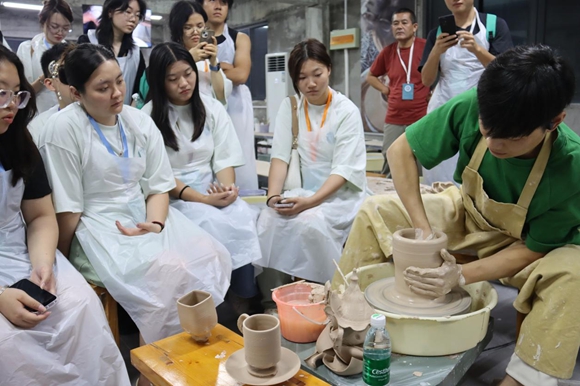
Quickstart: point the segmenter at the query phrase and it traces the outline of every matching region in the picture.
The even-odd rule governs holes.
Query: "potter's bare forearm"
[[[462,272],[467,284],[483,281],[494,280],[513,276],[527,266],[545,255],[544,253],[533,252],[527,248],[523,242],[517,242],[491,256],[466,264],[462,265]]]
[[[221,70],[219,71],[211,71],[211,82],[212,88],[216,97],[222,104],[225,104],[226,102],[224,83],[224,79]]]
[[[268,181],[268,196],[278,195],[282,193],[284,182],[286,178],[287,174],[288,164],[285,162],[277,158],[273,158],[270,165]]]
[[[480,49],[476,51],[475,55],[483,66],[487,67],[488,64],[495,59],[495,56],[490,53],[485,49],[484,48],[480,48]]]
[[[27,242],[30,260],[33,267],[47,266],[51,267],[54,263],[59,232],[57,223],[52,204],[51,194],[44,197],[33,200],[23,200],[21,207],[23,215],[27,225]]]
[[[169,195],[174,198],[179,198],[179,194],[181,193],[181,199],[185,201],[194,202],[205,202],[205,195],[196,191],[192,188],[189,187],[184,190],[186,184],[179,179],[175,179],[176,183],[176,187],[169,192]]]
[[[425,64],[421,70],[421,77],[423,85],[427,87],[431,87],[434,83],[437,78],[438,73],[439,69],[440,58],[441,54],[432,50]]]
[[[423,230],[425,236],[431,234],[431,230],[420,192],[418,171],[416,165],[416,159],[408,142],[406,137],[403,133],[387,150],[387,159],[391,172],[394,185],[398,195],[401,200],[411,219],[413,226]]]
[[[386,93],[386,91],[388,88],[380,79],[369,72],[366,79],[369,84],[374,88],[380,92],[382,93]]]

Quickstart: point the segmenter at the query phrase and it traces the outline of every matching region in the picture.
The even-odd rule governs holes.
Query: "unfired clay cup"
[[[179,320],[183,329],[191,335],[193,339],[199,342],[204,342],[208,340],[211,334],[211,330],[217,325],[217,314],[213,300],[212,295],[207,292],[199,290],[194,290],[180,298],[177,302]]]
[[[404,279],[403,273],[407,267],[430,268],[436,268],[442,265],[443,260],[440,255],[440,250],[447,247],[447,238],[446,234],[440,231],[434,231],[435,237],[431,240],[415,240],[415,229],[403,229],[393,233],[393,258],[395,266],[395,285],[397,292],[401,295],[414,299],[422,298],[421,296],[414,293],[410,290]]]
[[[243,333],[244,341],[245,359],[248,365],[248,372],[252,375],[259,377],[267,377],[275,375],[277,371],[276,367],[281,357],[281,341],[280,322],[275,316],[264,314],[258,314],[250,316],[246,314],[241,314],[237,321],[238,329]]]

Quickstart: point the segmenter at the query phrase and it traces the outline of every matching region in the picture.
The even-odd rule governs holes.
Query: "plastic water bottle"
[[[386,323],[385,315],[379,314],[372,314],[370,322],[371,327],[366,336],[363,348],[363,380],[365,384],[372,386],[381,386],[388,385],[390,380],[390,372],[391,344],[390,337],[385,327]]]

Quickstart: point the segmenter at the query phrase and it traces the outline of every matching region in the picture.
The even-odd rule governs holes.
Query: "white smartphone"
[[[273,207],[278,208],[290,208],[294,206],[294,203],[277,203],[273,205],[275,206]]]

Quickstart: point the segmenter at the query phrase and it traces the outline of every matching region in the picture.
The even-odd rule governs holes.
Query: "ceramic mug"
[[[194,290],[180,298],[177,302],[178,314],[181,326],[187,332],[198,342],[204,342],[208,340],[211,334],[211,330],[217,325],[217,314],[213,300],[212,295],[207,292],[199,290]]]
[[[247,314],[241,314],[237,321],[238,329],[242,332],[244,339],[245,360],[248,365],[248,372],[253,375],[259,377],[266,377],[274,375],[277,371],[276,367],[281,357],[281,343],[280,322],[275,316],[264,314],[258,314],[250,316]]]

